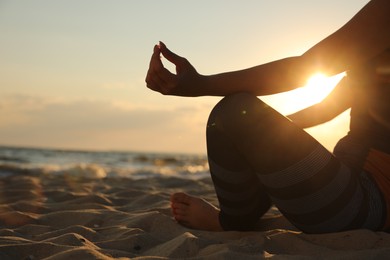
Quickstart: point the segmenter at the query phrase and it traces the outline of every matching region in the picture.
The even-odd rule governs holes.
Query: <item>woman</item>
[[[230,230],[252,230],[263,214],[274,204],[292,224],[306,233],[322,233],[361,228],[384,230],[390,227],[389,203],[390,199],[390,72],[390,0],[372,0],[345,25],[298,57],[291,57],[243,70],[207,76],[200,75],[187,60],[173,53],[162,43],[155,46],[146,78],[147,87],[164,95],[193,96],[211,95],[216,96],[225,96],[212,111],[207,124],[207,145],[210,170],[219,202],[220,209],[199,198],[183,193],[173,194],[171,198],[172,213],[178,222],[192,228],[215,231]],[[291,90],[304,85],[308,77],[319,71],[331,76],[346,71],[346,76],[324,102],[289,116],[290,120],[282,116],[256,97]],[[336,145],[333,155],[302,129],[328,120],[351,106],[351,116],[350,133]],[[170,72],[161,64],[160,53],[176,66],[176,75]]]

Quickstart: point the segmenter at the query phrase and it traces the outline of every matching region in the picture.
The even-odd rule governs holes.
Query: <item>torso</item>
[[[350,130],[349,135],[368,143],[370,147],[390,153],[390,49],[376,57],[366,64],[348,73],[350,79],[353,96],[352,102]]]

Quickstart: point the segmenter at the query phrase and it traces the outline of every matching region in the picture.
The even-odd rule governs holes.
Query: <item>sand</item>
[[[58,176],[42,174],[25,174],[17,176],[0,178],[0,260],[15,259],[175,259],[261,259],[265,258],[280,259],[390,259],[390,234],[365,230],[361,230],[321,235],[308,235],[295,230],[275,209],[269,212],[266,219],[259,223],[258,231],[250,232],[208,232],[189,229],[177,224],[171,217],[169,206],[169,197],[172,192],[182,191],[201,196],[216,204],[213,188],[210,179],[196,180],[186,180],[174,178],[155,178],[140,180],[114,178],[100,179],[92,179],[63,175]]]

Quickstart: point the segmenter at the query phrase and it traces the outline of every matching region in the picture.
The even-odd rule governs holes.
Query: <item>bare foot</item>
[[[208,202],[202,199],[197,197],[191,196],[185,193],[175,193],[171,195],[171,207],[172,213],[175,219],[181,224],[188,227],[195,229],[210,231],[224,231],[220,225],[219,220],[219,209],[214,206]]]

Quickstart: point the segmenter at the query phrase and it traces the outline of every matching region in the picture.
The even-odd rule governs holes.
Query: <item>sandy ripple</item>
[[[209,179],[195,181],[172,178],[154,178],[142,180],[122,179],[91,179],[65,175],[55,176],[26,174],[19,176],[4,177],[0,179],[0,259],[176,259],[262,259],[266,258],[281,259],[385,259],[390,258],[390,235],[386,233],[361,230],[322,235],[307,235],[296,231],[285,219],[275,216],[277,211],[269,212],[268,219],[259,223],[259,232],[207,232],[188,229],[177,224],[170,216],[169,203],[170,192],[184,191],[205,197],[215,203],[216,199]]]

